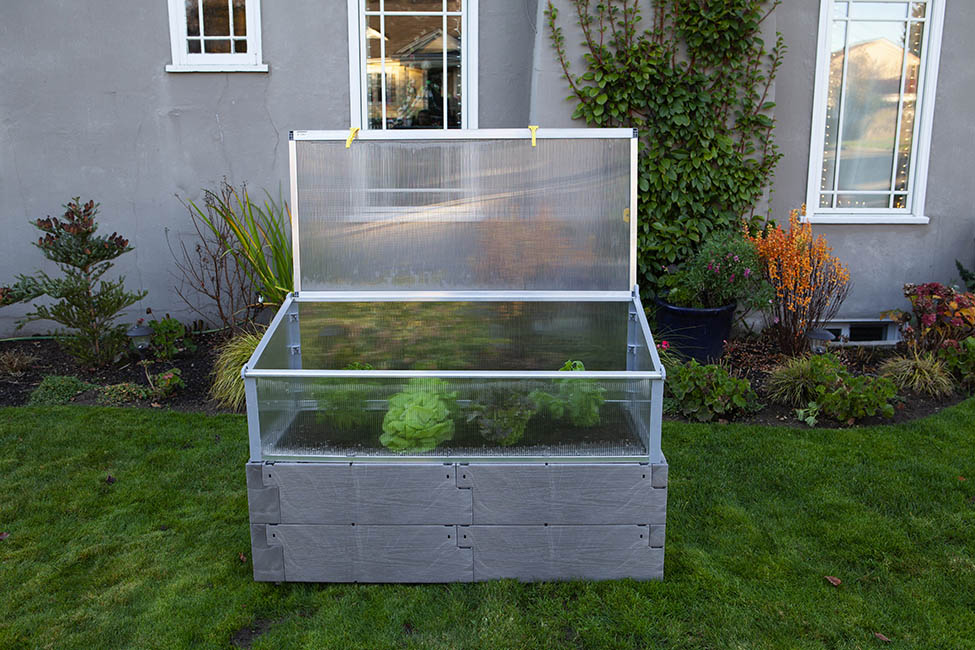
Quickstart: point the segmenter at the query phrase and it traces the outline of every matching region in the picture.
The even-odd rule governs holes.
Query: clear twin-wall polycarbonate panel
[[[625,138],[584,138],[576,139],[539,139],[535,148],[528,139],[417,140],[357,140],[347,149],[344,141],[304,140],[295,142],[301,290],[630,290],[630,140]]]
[[[650,419],[650,379],[573,379],[568,371],[565,379],[410,378],[256,378],[263,459],[305,458],[434,457],[457,458],[509,457],[618,458],[646,459],[648,452],[646,426]]]
[[[296,302],[301,355],[299,367],[287,348],[288,329],[295,324],[286,319],[269,337],[267,346],[256,364],[257,369],[305,368],[339,370],[365,363],[377,370],[559,370],[567,360],[581,360],[587,370],[627,370],[628,341],[637,323],[629,319],[631,301],[607,302],[444,302]],[[641,357],[643,365],[649,364],[648,357]],[[628,369],[654,370],[650,367],[633,368]]]
[[[632,301],[589,302],[523,301],[444,301],[436,302],[296,302],[265,338],[266,346],[254,365],[255,370],[358,371],[355,376],[255,377],[262,457],[273,458],[544,457],[639,459],[648,455],[651,385],[655,378],[579,378],[567,367],[592,371],[655,371],[648,342],[634,315],[639,307]],[[370,377],[369,370],[469,372],[496,371],[558,371],[558,377],[493,377],[446,374],[439,377]]]

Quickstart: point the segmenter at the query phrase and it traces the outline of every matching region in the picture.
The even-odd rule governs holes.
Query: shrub
[[[0,373],[14,375],[19,375],[31,368],[39,361],[38,357],[29,353],[16,350],[8,350],[0,353]]]
[[[90,201],[82,205],[78,197],[63,206],[65,210],[62,219],[47,217],[33,223],[44,235],[35,244],[46,258],[56,263],[64,277],[55,278],[40,270],[34,276],[18,275],[14,286],[0,288],[0,305],[29,301],[45,295],[55,300],[51,305],[34,305],[34,310],[18,323],[18,328],[31,321],[51,320],[75,331],[62,334],[61,341],[69,353],[84,365],[103,366],[112,362],[127,349],[125,326],[114,324],[121,311],[146,296],[146,292],[127,292],[124,288],[124,277],[111,281],[101,279],[113,265],[111,261],[132,249],[128,241],[116,233],[109,236],[96,236],[98,204]]]
[[[711,421],[717,418],[728,419],[756,411],[760,408],[757,397],[748,380],[731,377],[725,368],[715,365],[701,365],[694,359],[687,363],[673,368],[668,375],[667,387],[672,396],[671,409],[686,417],[705,422]]]
[[[190,203],[182,203],[188,210],[197,239],[196,243],[190,246],[181,240],[178,253],[169,247],[181,276],[180,285],[176,287],[177,294],[190,309],[207,319],[215,315],[223,327],[236,331],[253,319],[258,308],[257,297],[252,279],[244,267],[237,260],[246,254],[230,223],[222,216],[240,192],[225,180],[216,191],[205,190],[202,208]],[[201,308],[200,297],[213,308]]]
[[[967,270],[960,261],[956,260],[955,262],[961,279],[969,292],[975,292],[975,271]]]
[[[975,388],[975,337],[968,337],[952,345],[947,345],[938,352],[939,356],[944,362],[947,368],[957,379],[961,385],[967,389]]]
[[[183,351],[193,352],[196,348],[185,326],[176,319],[167,314],[162,320],[151,320],[148,325],[152,331],[150,344],[155,357],[160,360],[170,360]]]
[[[150,392],[146,387],[130,382],[121,383],[105,386],[98,389],[98,394],[97,401],[101,404],[109,406],[118,406],[150,398]]]
[[[769,54],[760,35],[763,20],[778,4],[778,0],[739,0],[735,2],[687,2],[683,0],[661,0],[655,2],[649,27],[642,29],[639,3],[623,0],[592,3],[587,0],[570,0],[584,39],[585,72],[572,75],[557,7],[547,3],[548,31],[576,106],[573,116],[598,127],[632,127],[639,131],[639,267],[642,286],[655,294],[662,265],[684,262],[715,231],[734,228],[742,217],[750,217],[773,176],[774,168],[780,157],[772,137],[774,122],[769,91],[785,50],[781,35]]]
[[[50,375],[44,377],[40,383],[32,392],[28,401],[29,406],[49,406],[66,404],[78,395],[94,387],[93,385],[72,376],[64,376]]]
[[[764,263],[764,272],[774,291],[774,296],[766,312],[767,325],[776,337],[783,352],[792,355],[800,354],[808,349],[807,331],[821,327],[835,316],[850,290],[849,271],[833,255],[823,236],[813,237],[810,223],[800,223],[800,210],[790,212],[788,231],[777,225],[769,225],[764,232],[750,238]]]
[[[746,309],[765,307],[771,296],[771,290],[761,270],[761,262],[755,249],[738,229],[712,234],[693,258],[681,266],[678,270],[665,274],[661,280],[662,285],[669,288],[666,298],[667,302],[676,306],[698,308],[717,308],[736,302]]]
[[[910,347],[924,350],[935,351],[975,334],[975,294],[958,292],[954,288],[933,282],[919,285],[909,284],[904,285],[904,294],[911,303],[911,312],[894,310],[884,313],[899,322],[902,336]]]
[[[900,389],[906,389],[936,397],[942,397],[951,393],[954,385],[951,375],[943,361],[931,353],[920,353],[915,350],[913,354],[894,357],[884,362],[879,369],[880,375],[889,379]]]
[[[893,416],[893,406],[890,402],[896,395],[896,387],[892,381],[883,377],[855,376],[846,373],[836,377],[834,381],[828,384],[821,384],[816,387],[816,401],[823,413],[838,420],[851,424],[860,419],[878,414],[888,418]]]
[[[241,374],[242,368],[253,354],[261,340],[261,334],[257,332],[249,332],[245,331],[235,335],[219,346],[212,374],[213,381],[210,391],[211,397],[221,405],[239,411],[245,403],[245,393],[244,384]]]
[[[280,199],[276,202],[268,192],[262,206],[252,201],[245,186],[239,191],[227,185],[224,189],[230,189],[228,194],[219,194],[204,189],[206,210],[200,208],[192,201],[188,203],[214,236],[223,238],[222,247],[229,252],[260,294],[264,304],[279,305],[293,289],[293,266],[290,234],[290,213],[287,203]]]
[[[837,358],[831,354],[794,357],[772,370],[766,384],[770,399],[776,403],[800,408],[816,398],[816,387],[830,383],[837,376],[847,372]]]
[[[389,400],[389,408],[383,420],[383,433],[380,437],[380,442],[392,451],[418,453],[432,450],[440,443],[452,438],[454,431],[453,412],[455,408],[456,392],[447,392],[447,383],[437,379],[411,379],[405,391],[393,395]]]
[[[146,373],[151,393],[155,398],[164,398],[170,396],[179,390],[187,386],[181,377],[181,370],[177,368],[172,368],[154,375]]]

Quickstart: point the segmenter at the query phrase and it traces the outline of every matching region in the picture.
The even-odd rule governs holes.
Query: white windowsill
[[[921,225],[928,224],[930,220],[927,216],[915,216],[911,215],[901,216],[880,213],[878,214],[832,214],[808,215],[802,220],[814,224],[879,225]]]
[[[265,73],[269,71],[268,64],[219,64],[213,65],[191,64],[177,65],[179,64],[167,64],[164,69],[168,72],[258,72]]]

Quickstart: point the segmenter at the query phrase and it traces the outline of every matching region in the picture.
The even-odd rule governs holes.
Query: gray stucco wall
[[[128,236],[136,250],[119,258],[116,270],[126,275],[129,288],[149,290],[148,297],[129,311],[128,320],[134,320],[146,308],[190,318],[172,289],[177,281],[166,238],[188,236],[189,216],[174,195],[197,200],[203,187],[213,187],[223,178],[276,192],[287,188],[287,133],[293,129],[345,129],[350,124],[347,3],[295,0],[282,12],[280,3],[263,3],[263,56],[270,73],[166,73],[164,67],[171,59],[166,2],[135,3],[116,0],[75,4],[61,0],[27,2],[4,2],[0,8],[0,210],[4,231],[0,260],[0,282],[12,281],[14,274],[49,267],[31,243],[37,235],[28,220],[61,213],[60,206],[75,195],[101,202],[100,228]],[[535,0],[482,0],[480,7],[480,122],[482,127],[527,126]],[[29,309],[19,305],[0,308],[0,335],[14,335],[14,322]],[[34,323],[21,332],[44,332],[54,324]]]
[[[841,260],[850,267],[854,288],[840,315],[847,318],[877,318],[882,310],[908,306],[902,295],[902,284],[936,281],[947,283],[960,283],[954,264],[956,258],[971,267],[975,258],[975,205],[970,198],[975,164],[975,123],[971,117],[975,99],[975,68],[971,64],[975,48],[971,36],[975,27],[975,13],[968,2],[947,1],[935,109],[925,215],[931,219],[927,225],[817,225],[813,230],[824,234]],[[777,23],[786,38],[790,50],[777,81],[777,138],[784,156],[777,170],[772,205],[774,214],[784,217],[790,208],[805,201],[812,113],[813,89],[819,2],[788,2],[777,8]]]
[[[960,259],[970,267],[975,265],[975,204],[969,199],[975,165],[975,121],[970,118],[975,101],[975,68],[970,64],[975,50],[970,34],[975,30],[975,14],[966,3],[953,0],[947,4],[931,151],[926,212],[931,222],[926,225],[816,225],[813,231],[824,234],[841,260],[848,265],[855,285],[839,316],[846,319],[877,318],[882,310],[906,306],[901,287],[906,282],[959,282],[953,260]],[[778,166],[770,202],[772,215],[782,220],[805,200],[813,103],[819,5],[815,0],[785,1],[764,25],[767,45],[772,45],[775,30],[782,32],[789,50],[774,86],[776,139],[784,156]],[[532,122],[548,126],[585,126],[569,119],[575,103],[564,99],[569,91],[549,41],[543,1],[537,10],[540,27],[534,58],[532,110]],[[561,12],[559,17],[572,63],[571,70],[578,74],[585,70],[575,14],[567,0],[556,0]]]

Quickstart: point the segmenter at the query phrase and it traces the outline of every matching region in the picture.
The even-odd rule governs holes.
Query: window
[[[262,62],[260,20],[260,0],[169,0],[170,33],[172,50],[172,64],[166,66],[166,70],[172,72],[221,71],[267,72],[268,66]]]
[[[351,120],[353,126],[371,129],[452,128],[477,128],[476,45],[477,0],[349,0]]]
[[[809,220],[824,223],[927,223],[923,212],[941,32],[945,0],[888,1],[884,0],[822,0],[807,204]]]

